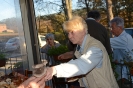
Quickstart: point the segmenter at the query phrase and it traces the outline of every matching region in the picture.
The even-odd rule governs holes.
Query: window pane
[[[7,59],[8,59],[6,63],[6,64],[5,68],[4,66],[0,68],[2,70],[7,74],[13,71],[14,70],[21,73],[24,73],[24,69],[28,68],[28,64],[26,48],[25,38],[23,28],[21,14],[19,0],[0,0],[1,5],[0,6],[0,51],[5,54]]]

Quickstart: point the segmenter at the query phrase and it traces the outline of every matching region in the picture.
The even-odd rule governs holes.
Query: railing
[[[47,54],[45,53],[41,53],[41,61],[46,60],[47,60]]]
[[[17,55],[9,57],[7,57],[6,65],[2,67],[0,67],[0,71],[4,71],[5,72],[5,76],[6,75],[14,71],[24,74],[23,63],[24,62],[23,58],[27,57],[27,54],[23,55]]]
[[[131,76],[133,76],[130,69],[128,68],[127,64],[118,63],[112,62],[113,63],[118,66],[120,66],[121,70],[121,79],[122,77],[122,70],[125,65],[127,69],[127,75],[129,75],[129,79],[128,77],[129,82],[130,86],[129,84],[130,88],[132,88],[132,81]],[[124,86],[123,81],[122,79],[119,86],[121,87],[119,88],[122,88]]]
[[[22,74],[24,73],[24,70],[23,65],[24,59],[23,58],[27,57],[27,54],[22,55],[20,54],[18,55],[12,55],[14,56],[8,55],[7,58],[6,65],[2,67],[0,67],[0,71],[4,71],[6,75],[7,74],[8,74],[15,70],[16,71]],[[41,53],[41,61],[44,62],[42,61],[47,60],[47,56],[48,57],[45,53]]]

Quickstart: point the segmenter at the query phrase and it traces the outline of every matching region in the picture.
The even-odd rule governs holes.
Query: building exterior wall
[[[5,32],[15,33],[14,32],[14,30],[8,29],[7,30],[6,24],[0,24],[0,33]]]
[[[6,24],[0,24],[0,33],[1,33],[5,30],[7,29]]]

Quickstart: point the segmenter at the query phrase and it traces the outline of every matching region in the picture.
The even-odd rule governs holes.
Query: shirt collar
[[[85,36],[82,43],[80,47],[80,50],[79,50],[81,53],[84,48],[85,42],[87,38],[87,35],[85,35]]]
[[[96,19],[90,17],[86,19],[92,20],[94,20]]]
[[[127,32],[124,31],[118,36],[122,36]]]

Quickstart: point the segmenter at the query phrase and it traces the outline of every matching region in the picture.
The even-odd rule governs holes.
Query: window
[[[6,72],[6,74],[10,73],[13,70],[18,71],[16,72],[23,73],[25,68],[26,70],[28,67],[28,62],[26,46],[25,37],[24,28],[23,28],[21,12],[20,7],[20,1],[22,0],[0,0],[1,5],[0,6],[0,42],[1,40],[0,45],[0,51],[5,54],[7,59],[8,59],[6,63],[7,63],[5,67],[1,67],[0,69]],[[17,67],[18,63],[20,67]]]

